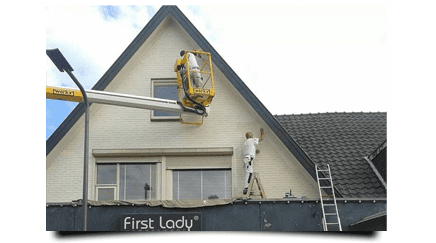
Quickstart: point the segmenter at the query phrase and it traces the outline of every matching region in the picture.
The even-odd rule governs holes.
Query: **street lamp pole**
[[[88,198],[88,167],[89,139],[89,105],[88,100],[85,89],[82,86],[72,73],[71,71],[67,70],[65,70],[67,73],[76,84],[79,88],[82,94],[84,99],[85,111],[85,122],[84,155],[84,164],[83,187],[83,217],[84,231],[87,231],[87,220]]]
[[[88,198],[88,171],[89,137],[89,107],[88,98],[85,90],[78,80],[72,73],[73,69],[57,47],[56,49],[47,49],[46,52],[47,54],[59,70],[62,72],[66,71],[70,77],[79,88],[82,94],[84,100],[85,110],[85,127],[84,150],[84,163],[83,186],[83,206],[82,210],[83,218],[83,230],[87,232],[87,220]]]

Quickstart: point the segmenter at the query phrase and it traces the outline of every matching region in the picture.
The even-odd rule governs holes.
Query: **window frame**
[[[121,166],[132,165],[136,164],[136,165],[155,165],[155,174],[153,175],[152,171],[153,171],[151,166],[150,167],[150,186],[154,187],[156,191],[155,192],[156,198],[152,198],[152,194],[150,192],[150,199],[148,199],[148,195],[146,200],[156,200],[159,196],[159,192],[157,191],[159,187],[156,185],[160,182],[158,182],[158,164],[156,163],[151,162],[145,163],[137,163],[131,162],[133,163],[119,163],[118,166],[119,170],[117,172],[119,176],[119,180],[117,182],[118,186],[119,184],[118,191],[118,200],[120,200],[121,196],[120,194],[121,190],[121,178],[124,177],[124,181],[126,178],[126,173],[125,176],[121,175]],[[124,183],[124,190],[123,188],[124,193],[123,198],[124,198],[126,191],[126,182],[125,180]],[[151,183],[154,179],[155,184],[154,185]],[[127,171],[125,166],[124,170]],[[128,200],[126,199],[122,199],[123,200]]]
[[[200,192],[201,198],[196,198],[194,199],[205,200],[203,197],[204,190],[203,171],[213,170],[220,171],[224,171],[226,172],[225,177],[226,179],[224,180],[225,186],[225,193],[226,197],[219,199],[228,199],[233,197],[233,190],[232,192],[233,186],[232,174],[233,170],[230,168],[210,168],[204,167],[206,168],[202,168],[182,169],[172,169],[171,171],[172,175],[172,179],[171,183],[173,183],[174,177],[174,173],[180,173],[180,171],[200,171]],[[230,188],[229,195],[227,195],[227,173],[229,173],[230,185],[229,183]],[[172,196],[173,200],[184,200],[179,198],[181,197],[175,197],[174,192],[174,186],[172,189],[173,193]],[[176,178],[180,179],[180,174],[178,174]],[[178,187],[177,191],[180,192],[180,190]]]
[[[166,78],[158,79],[154,78],[156,79],[151,79],[151,97],[156,98],[154,92],[154,90],[155,86],[174,85],[175,85],[177,89],[177,79],[175,78]],[[172,116],[155,116],[154,114],[154,110],[150,110],[150,115],[151,121],[180,121],[180,116],[179,114]],[[179,100],[178,94],[177,92],[177,96],[176,100]]]
[[[99,201],[98,192],[99,194],[99,189],[103,189],[112,188],[114,189],[114,198],[111,200],[118,200],[116,199],[118,194],[118,189],[116,185],[108,185],[100,184],[97,186],[96,184],[96,193],[95,191],[96,197],[96,201]]]
[[[159,173],[158,171],[159,161],[153,161],[155,160],[145,162],[143,161],[130,161],[126,162],[123,160],[122,160],[115,162],[99,162],[95,163],[94,183],[95,193],[94,191],[95,199],[97,202],[98,200],[98,190],[101,188],[114,188],[115,192],[114,193],[114,199],[112,200],[120,200],[120,176],[121,170],[120,165],[142,164],[146,164],[155,165],[156,167],[155,172],[156,170],[156,175],[154,175],[156,185],[153,185],[157,188],[159,188],[158,184],[160,183],[159,180]],[[98,165],[108,165],[106,164],[116,165],[116,184],[97,184],[98,170]],[[157,191],[156,194],[156,198],[151,198],[146,200],[155,200],[159,199],[160,195],[159,191]]]
[[[96,196],[95,192],[97,184],[97,164],[106,164],[143,163],[156,163],[156,187],[157,191],[156,200],[177,200],[173,198],[173,171],[178,170],[215,169],[230,170],[231,189],[229,192],[231,198],[236,194],[234,184],[237,182],[236,177],[236,173],[234,165],[234,157],[235,151],[234,147],[204,147],[196,148],[137,148],[115,149],[92,149],[92,155],[94,159],[93,175],[92,198]],[[194,161],[190,160],[190,163],[182,162],[178,159],[193,157]],[[201,162],[202,158],[198,159],[198,157],[206,157],[208,162],[206,163]],[[213,158],[216,160],[209,160]]]

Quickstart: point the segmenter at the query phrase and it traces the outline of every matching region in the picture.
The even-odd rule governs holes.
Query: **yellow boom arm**
[[[54,87],[47,86],[46,89],[46,98],[50,99],[59,100],[63,100],[77,102],[83,102],[83,96],[80,90],[66,88]]]
[[[128,107],[144,109],[165,111],[168,112],[182,113],[189,112],[183,107],[175,100],[172,100],[156,98],[139,96],[117,93],[108,92],[93,90],[85,90],[89,103],[95,103]],[[70,101],[79,102],[84,102],[82,94],[79,90],[68,88],[58,87],[54,87],[46,86],[46,98],[50,99]],[[205,114],[206,116],[209,110],[207,109]]]

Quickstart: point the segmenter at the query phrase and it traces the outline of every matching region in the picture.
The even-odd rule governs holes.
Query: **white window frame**
[[[113,200],[116,200],[118,194],[118,190],[116,189],[118,189],[116,185],[108,185],[100,184],[96,186],[96,201],[98,201],[98,195],[99,189],[103,189],[112,188],[114,189],[114,196]]]
[[[114,159],[116,160],[110,159],[109,161],[105,161],[104,159],[95,163],[94,183],[95,187],[95,200],[98,201],[98,189],[101,188],[113,188],[115,189],[114,200],[120,200],[120,194],[119,196],[120,186],[120,176],[121,170],[120,165],[127,164],[155,164],[156,166],[156,175],[153,176],[155,176],[156,184],[157,189],[161,187],[157,185],[160,183],[159,180],[160,176],[159,175],[159,167],[160,161],[155,159],[150,159],[150,161],[134,161],[136,160],[131,161],[127,161],[124,159]],[[115,164],[117,172],[116,173],[116,184],[97,184],[98,165],[100,164]],[[160,195],[160,194],[159,190],[158,192],[157,190],[156,199],[159,199]]]
[[[95,159],[94,176],[94,185],[93,190],[96,190],[97,170],[97,164],[107,164],[111,163],[115,164],[132,163],[156,163],[157,167],[157,172],[156,183],[157,191],[156,200],[175,200],[173,197],[173,170],[216,169],[230,169],[231,173],[231,198],[235,194],[236,172],[233,165],[233,157],[235,153],[233,147],[215,147],[211,148],[145,148],[115,149],[92,149],[92,155]],[[225,157],[229,156],[227,162],[222,163],[218,161],[213,164],[207,163],[186,165],[182,163],[175,164],[169,161],[169,158],[174,156],[176,157],[219,156],[217,157],[225,156]],[[93,191],[93,196],[96,196],[95,191]],[[117,177],[117,184],[119,181]]]
[[[169,85],[175,85],[177,88],[177,79],[173,78],[167,78],[163,79],[151,79],[151,97],[155,98],[154,93],[154,87],[157,86],[162,85],[160,86]],[[151,121],[180,121],[180,116],[179,114],[172,116],[155,116],[154,114],[154,110],[150,110],[150,113]],[[178,95],[177,98],[176,100],[178,100]]]
[[[172,169],[171,171],[174,177],[174,173],[179,173],[181,171],[201,171],[200,177],[201,177],[200,193],[201,197],[200,195],[201,198],[197,198],[203,200],[203,171],[206,170],[211,170],[209,169],[216,170],[229,171],[230,173],[230,178],[231,182],[230,189],[230,195],[227,195],[227,192],[225,192],[225,199],[232,198],[233,196],[232,188],[233,186],[232,174],[233,172],[231,168],[211,168],[206,167],[202,168],[198,168],[176,169]],[[175,195],[173,195],[172,194],[173,200],[179,200],[180,196],[175,197]],[[225,184],[225,189],[227,185],[227,179],[224,180]],[[180,174],[178,174],[176,178],[180,179]],[[227,178],[227,174],[225,174],[225,178]],[[180,192],[180,191],[179,187],[177,191]],[[169,182],[172,184],[173,182],[174,181]]]

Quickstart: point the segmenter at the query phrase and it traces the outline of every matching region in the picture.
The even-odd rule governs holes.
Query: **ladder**
[[[341,223],[338,211],[336,200],[330,168],[329,164],[327,164],[326,168],[321,169],[320,166],[316,165],[315,166],[318,186],[321,204],[322,212],[322,222],[324,231],[329,231],[329,226],[342,231]],[[332,194],[328,195],[323,195],[322,191],[329,192],[325,190],[330,190]],[[322,176],[321,178],[319,174],[321,172]]]
[[[260,177],[258,173],[259,172],[253,172],[252,177],[251,177],[247,192],[247,196],[250,197],[251,195],[260,196],[261,196],[262,199],[266,198],[266,196],[265,192],[261,183]],[[253,189],[254,181],[256,181],[258,187],[259,193],[259,194],[253,192]]]

